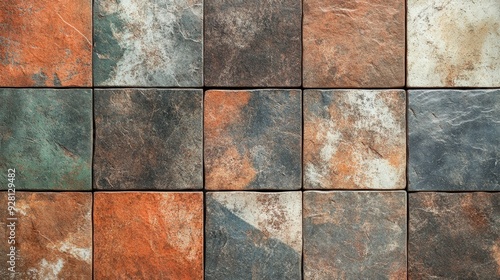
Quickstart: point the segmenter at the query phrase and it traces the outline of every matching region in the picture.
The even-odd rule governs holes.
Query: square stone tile
[[[304,217],[303,221],[304,225],[304,279],[406,279],[406,251],[407,227],[406,192],[402,191],[381,192],[369,191],[332,191],[328,192],[308,191],[304,193]]]
[[[408,128],[409,134],[409,160],[408,177],[410,190],[472,191],[477,190],[500,190],[500,90],[414,90],[409,92]]]
[[[108,192],[96,192],[94,196],[94,246],[95,250],[94,279],[203,279],[203,193],[199,192],[168,193]]]
[[[300,0],[263,1],[255,0],[235,1],[205,0],[205,85],[215,87],[299,87],[301,83],[301,57],[302,53],[301,38],[301,24],[302,6]]]
[[[406,99],[404,90],[304,90],[304,188],[309,189],[404,189],[406,185],[406,132],[405,123]]]
[[[408,267],[410,279],[500,279],[500,193],[421,193],[409,193],[409,236]]]
[[[71,86],[86,87],[92,87],[92,0],[55,1],[43,0],[24,1],[20,0],[0,1],[0,87],[67,87]]]
[[[202,77],[203,65],[203,0],[179,0],[173,1],[133,0],[127,1],[105,0],[94,0],[94,68],[94,84],[98,86],[130,86],[147,87],[151,86],[180,87],[199,87],[203,85]]]
[[[466,1],[432,0],[408,0],[408,23],[407,30],[408,36],[407,49],[408,57],[408,69],[407,84],[412,87],[500,87],[500,24],[499,20],[500,8],[500,2],[496,0]]]
[[[92,91],[88,89],[0,89],[0,132],[0,169],[5,170],[11,168],[16,169],[16,188],[20,190],[91,190],[92,138]],[[7,181],[6,172],[1,172],[0,177],[3,182]],[[7,190],[7,184],[1,184],[0,189]]]
[[[304,50],[303,83],[305,87],[314,88],[342,87],[355,88],[380,88],[403,87],[405,83],[405,0],[375,0],[353,1],[327,0],[304,0],[303,37]]]
[[[94,161],[94,188],[103,190],[158,189],[170,190],[175,189],[199,189],[203,188],[202,145],[202,90],[126,89],[103,89],[95,91],[95,116],[96,138]]]
[[[15,194],[15,213],[11,216],[7,210],[9,198],[6,192],[0,192],[0,203],[3,209],[0,213],[0,235],[3,239],[0,246],[0,260],[2,264],[0,274],[0,279],[92,279],[92,193],[57,192],[17,192]],[[8,269],[11,265],[15,265],[15,278]],[[15,263],[10,264],[11,258],[8,254],[15,255]]]
[[[206,266],[205,279],[301,279],[302,231],[302,192],[259,193],[255,192],[209,192],[206,198],[206,226],[205,230],[206,238]]]
[[[205,187],[211,190],[241,190],[264,189],[296,190],[301,188],[301,137],[302,131],[301,90],[271,90],[227,91],[211,90],[206,92],[204,117]]]

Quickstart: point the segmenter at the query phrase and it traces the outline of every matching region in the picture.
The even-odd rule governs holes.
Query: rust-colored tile
[[[301,188],[301,90],[274,90],[224,91],[212,90],[206,92],[205,101],[204,122],[205,184],[206,188],[212,190],[232,190],[271,189],[293,190]]]
[[[409,233],[408,256],[408,268],[409,280],[427,279],[500,279],[500,193],[486,193],[482,192],[466,193],[448,193],[420,192],[409,194]]]
[[[203,279],[203,196],[202,192],[194,193],[136,193],[132,192],[124,193],[109,193],[99,192],[94,194],[94,246],[95,250],[94,279]]]
[[[404,189],[406,185],[406,163],[405,92],[401,90],[305,90],[304,97],[304,187],[308,189]]]
[[[1,192],[0,205],[4,208],[0,212],[0,235],[3,239],[0,246],[1,252],[0,260],[2,264],[0,271],[0,279],[92,279],[92,194],[68,192],[63,193],[23,192],[16,192],[15,204],[17,211],[14,216],[10,216],[7,211],[7,192]],[[16,277],[12,278],[8,270],[10,266],[7,262],[10,258],[10,246],[14,246],[17,256],[15,264]],[[7,236],[11,235],[11,228],[6,226],[13,222],[15,223],[14,243],[8,245]],[[18,220],[6,220],[13,217]]]
[[[19,87],[27,87],[92,86],[92,16],[91,12],[92,6],[92,0],[63,0],[59,1],[39,0],[32,1],[14,0],[0,1],[0,86]]]
[[[356,1],[334,0],[304,0],[303,38],[304,54],[303,77],[303,83],[305,87],[365,87],[403,87],[405,80],[405,0],[370,0]]]

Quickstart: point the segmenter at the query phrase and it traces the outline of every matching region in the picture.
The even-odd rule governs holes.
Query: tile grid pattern
[[[270,164],[276,162],[276,159],[283,159],[283,164],[291,161],[288,160],[290,155],[272,154],[277,150],[283,152],[282,148],[264,147],[258,141],[264,138],[247,139],[253,136],[249,131],[254,132],[260,129],[263,131],[258,131],[259,137],[264,137],[269,134],[275,136],[275,132],[270,125],[270,132],[262,128],[266,128],[267,122],[275,120],[267,120],[259,117],[252,110],[259,110],[266,107],[266,104],[276,101],[274,98],[260,98],[259,90],[242,91],[247,85],[234,85],[238,87],[238,90],[229,90],[225,92],[211,89],[205,85],[203,88],[202,99],[203,101],[202,109],[205,112],[200,115],[204,128],[203,131],[206,133],[207,129],[207,95],[241,95],[238,99],[224,100],[224,97],[218,96],[213,103],[214,107],[210,107],[210,110],[215,110],[214,112],[229,112],[232,113],[224,120],[224,123],[219,122],[211,123],[209,120],[208,123],[212,126],[208,128],[210,130],[213,130],[213,136],[215,140],[221,140],[222,143],[228,143],[228,145],[215,145],[214,152],[209,154],[214,157],[216,167],[226,167],[213,173],[214,179],[211,181],[216,183],[226,180],[229,184],[235,183],[233,190],[253,190],[259,192],[255,194],[256,197],[241,199],[241,200],[230,197],[230,193],[208,191],[208,190],[217,190],[219,187],[207,188],[205,181],[207,177],[211,178],[211,171],[207,175],[206,165],[200,167],[203,170],[201,181],[202,180],[202,189],[200,193],[203,193],[203,215],[205,215],[203,224],[204,227],[208,226],[204,224],[207,220],[211,220],[206,215],[209,214],[220,215],[221,219],[227,222],[226,224],[217,224],[218,221],[211,222],[212,226],[220,227],[218,230],[211,230],[210,233],[221,235],[214,235],[215,237],[210,241],[219,240],[220,238],[229,238],[239,236],[238,234],[243,234],[242,229],[247,229],[245,234],[249,234],[255,244],[245,243],[245,244],[236,244],[231,247],[238,248],[242,246],[250,252],[258,252],[259,249],[268,248],[270,245],[272,248],[282,248],[282,252],[277,249],[279,254],[284,257],[284,260],[289,260],[295,256],[298,250],[302,250],[302,247],[296,244],[287,244],[296,240],[290,236],[279,237],[279,231],[269,232],[269,229],[275,229],[281,227],[284,222],[292,216],[286,216],[291,214],[295,209],[288,209],[286,206],[289,201],[280,202],[277,194],[274,198],[271,192],[278,192],[279,194],[286,194],[287,192],[281,191],[279,186],[266,191],[266,185],[271,181],[274,185],[283,182],[277,177],[275,179],[271,176],[276,174],[261,174],[261,171],[269,168]],[[346,101],[336,97],[342,94],[341,90],[325,90],[321,91],[323,99],[331,98],[338,108],[326,105],[324,108],[311,108],[311,113],[314,117],[318,117],[318,120],[312,121],[311,124],[319,123],[323,125],[319,129],[312,129],[312,131],[326,131],[326,135],[323,135],[324,141],[333,141],[322,147],[317,147],[317,156],[321,162],[318,164],[320,166],[328,166],[329,169],[333,171],[333,178],[337,171],[344,172],[340,174],[351,174],[342,168],[346,168],[345,166],[334,166],[341,159],[345,158],[359,159],[370,159],[370,156],[377,155],[370,160],[378,160],[378,166],[372,162],[365,166],[359,166],[359,169],[365,169],[370,166],[377,166],[379,171],[381,167],[383,172],[377,173],[372,172],[371,178],[355,178],[351,180],[353,182],[353,189],[359,190],[354,192],[336,190],[328,193],[329,195],[354,196],[355,197],[344,198],[345,201],[350,201],[349,199],[359,200],[358,202],[351,202],[353,204],[347,204],[346,206],[360,205],[359,208],[350,209],[349,215],[352,215],[352,219],[369,217],[368,213],[362,214],[366,207],[367,198],[362,195],[356,196],[354,193],[365,193],[371,195],[392,193],[396,194],[401,192],[389,191],[388,193],[383,190],[386,182],[398,181],[392,177],[384,178],[391,173],[393,167],[398,167],[404,170],[408,168],[408,172],[405,172],[408,177],[406,178],[407,184],[410,184],[409,189],[403,187],[395,187],[390,189],[407,189],[406,193],[406,209],[409,212],[406,215],[408,230],[406,233],[407,238],[412,233],[412,227],[422,223],[422,221],[433,221],[442,231],[438,233],[446,234],[448,230],[454,231],[452,228],[447,228],[448,225],[439,223],[443,223],[443,221],[434,221],[432,216],[426,218],[425,214],[432,211],[442,211],[440,215],[443,215],[449,210],[446,209],[457,209],[458,206],[454,198],[452,197],[464,196],[460,198],[462,208],[465,209],[463,215],[453,216],[451,218],[457,220],[457,223],[464,222],[464,217],[468,217],[477,223],[472,225],[470,229],[466,225],[464,226],[463,237],[466,240],[475,233],[482,232],[482,236],[487,239],[482,243],[481,242],[472,244],[471,250],[481,246],[488,246],[488,250],[492,252],[490,256],[470,256],[470,264],[476,264],[479,261],[493,258],[494,262],[496,258],[500,259],[500,240],[498,235],[499,219],[498,194],[494,192],[487,194],[471,192],[470,194],[446,194],[438,191],[456,191],[458,186],[464,186],[466,183],[475,182],[477,185],[467,189],[464,189],[459,191],[498,191],[499,184],[498,175],[494,174],[498,170],[496,162],[492,165],[491,161],[485,161],[484,164],[474,169],[474,166],[469,167],[478,172],[486,172],[488,176],[471,179],[470,178],[461,178],[463,180],[458,182],[449,182],[450,189],[432,189],[434,193],[419,192],[427,189],[424,188],[429,187],[428,183],[419,186],[418,181],[423,178],[416,172],[413,174],[411,168],[422,168],[425,164],[429,164],[429,161],[413,162],[413,157],[408,160],[408,164],[405,163],[393,163],[398,162],[378,147],[372,147],[371,144],[376,143],[373,138],[384,134],[380,131],[363,131],[362,125],[356,125],[357,122],[362,123],[367,120],[361,117],[358,121],[355,118],[360,116],[345,116],[346,123],[341,122],[340,127],[331,128],[332,123],[322,123],[320,121],[322,116],[324,121],[328,119],[328,116],[324,116],[325,107],[328,111],[330,117],[335,116],[342,119],[340,112],[342,112],[342,108],[351,108],[354,107],[361,112],[357,114],[363,114],[363,105],[371,108],[381,104],[377,99],[371,101],[372,103],[367,104],[362,102],[370,102],[370,95],[364,96],[356,90],[349,90],[346,94],[350,96]],[[438,273],[444,277],[454,278],[457,275],[463,275],[468,272],[461,271],[459,267],[456,271],[436,272],[435,268],[428,264],[427,267],[417,267],[416,265],[413,267],[411,265],[406,266],[402,271],[400,265],[376,271],[375,270],[359,271],[359,268],[366,265],[366,262],[356,267],[349,268],[349,273],[354,273],[353,275],[365,275],[364,273],[370,273],[366,275],[374,275],[373,273],[381,273],[380,277],[388,277],[392,279],[400,279],[406,275],[406,267],[408,267],[410,275],[416,279],[425,274]],[[307,187],[307,182],[321,182],[313,179],[317,177],[309,176],[306,169],[307,160],[303,149],[305,149],[304,139],[307,137],[305,112],[308,105],[306,99],[307,93],[312,93],[316,91],[301,87],[301,103],[305,105],[299,105],[302,112],[303,123],[300,133],[302,144],[300,144],[300,150],[303,150],[302,157],[304,158],[300,164],[302,167],[301,177],[303,177],[300,188],[291,188],[299,190],[303,195],[304,199],[306,195],[314,196],[320,192],[307,190],[326,190],[332,188],[332,186],[321,187],[321,183],[318,183],[320,187]],[[497,128],[496,131],[494,124],[498,122],[498,117],[493,113],[498,112],[498,90],[491,90],[492,91],[458,92],[455,95],[463,93],[466,97],[474,94],[478,99],[483,100],[485,104],[483,108],[490,109],[490,112],[479,111],[478,114],[485,114],[483,123],[477,122],[475,125],[485,125],[482,134],[490,135],[494,137],[500,135]],[[352,132],[352,127],[356,127],[357,136],[351,136],[353,139],[367,137],[368,141],[371,141],[367,146],[367,154],[355,154],[361,151],[343,151],[342,141],[350,141],[348,140],[339,140],[343,135],[331,135],[328,132],[342,131],[345,128],[348,134]],[[128,100],[113,100],[108,103],[110,106],[118,106],[120,112],[126,111],[132,113],[142,110],[146,113],[152,107],[134,108],[134,105],[144,104],[144,101],[135,101],[134,98],[141,98],[141,96],[147,96],[147,90],[135,91],[133,88],[128,96]],[[442,102],[439,100],[440,96],[435,97],[438,101],[430,100],[425,95],[437,95],[438,92],[414,90],[404,87],[405,91],[408,90],[406,95],[405,112],[408,112],[407,116],[410,119],[413,117],[410,114],[415,114],[411,102],[415,98],[416,101],[419,97],[423,100],[419,103],[415,103],[416,106],[423,104],[428,101],[431,106]],[[318,224],[323,226],[328,223],[338,223],[337,217],[333,211],[337,211],[338,209],[328,209],[328,202],[319,203],[316,205],[319,209],[317,211],[330,211],[330,215],[327,217],[316,217],[314,213],[308,217],[311,219],[309,230],[315,230],[315,226]],[[324,266],[319,265],[319,268],[315,270],[312,268],[300,274],[306,277],[306,279],[325,279],[339,276],[335,270],[328,271]],[[282,275],[268,275],[269,271],[266,270],[256,271],[241,271],[243,276],[248,275],[249,272],[260,277],[269,277],[270,276],[279,278],[290,278],[295,279],[297,275],[293,275],[293,269],[289,270],[290,267],[285,267],[275,273],[286,273]],[[160,191],[165,194],[164,198],[158,199],[159,208],[164,207],[162,199],[171,199],[168,194],[175,194],[172,191],[173,189],[161,190],[161,187],[155,187],[156,184],[153,179],[147,187],[133,187],[134,191]],[[207,279],[216,279],[222,277],[236,277],[236,274],[223,274],[223,273],[234,273],[230,272],[223,272],[221,266],[218,271],[205,267],[204,274]],[[485,146],[481,147],[485,151],[490,151],[492,159],[498,158],[498,141],[487,139],[482,139]],[[132,134],[129,135],[129,140],[139,137],[145,133],[141,131],[141,125],[146,127],[142,129],[152,129],[154,131],[161,130],[154,127],[156,122],[149,120],[146,122],[138,125],[139,131],[132,131]],[[453,110],[444,113],[445,115],[440,115],[434,117],[439,120],[431,120],[429,124],[439,124],[442,125],[448,120],[454,120]],[[408,243],[408,250],[413,248],[417,259],[409,259],[407,254],[408,262],[414,261],[416,263],[425,258],[431,259],[433,256],[419,256],[419,254],[424,252],[414,244]],[[469,277],[478,277],[479,278],[500,273],[491,268],[494,268],[494,263],[485,270],[480,272],[475,271],[475,274],[469,274]],[[463,74],[454,74],[456,76],[448,76],[446,81],[446,87],[455,85],[455,82],[450,82],[450,79],[459,79],[460,82],[456,82],[457,85],[463,85]],[[42,71],[33,79],[40,82],[46,82],[49,75]],[[45,268],[57,268],[59,264],[58,262],[51,263],[51,260],[45,260],[45,263],[42,262],[41,270],[45,264]],[[424,214],[415,212],[417,208],[411,208],[411,203],[422,204],[422,209],[427,207],[427,212],[424,211]],[[275,116],[282,116],[275,111],[276,107],[267,108],[268,111],[259,111],[260,115],[276,114]],[[270,217],[259,218],[257,213],[251,211],[256,209],[265,209],[261,211],[268,211]],[[389,204],[386,205],[390,209],[376,217],[379,218],[384,217],[391,220],[391,211],[394,211]],[[76,155],[67,155],[72,152],[72,148],[66,148],[64,144],[61,145],[61,151],[67,157],[71,158]],[[166,277],[180,279],[184,277],[198,278],[200,275],[188,276],[181,274],[172,274]],[[480,160],[486,156],[481,154],[470,153],[467,155],[469,159]],[[204,256],[207,256],[206,250],[209,249],[207,246],[207,238],[212,236],[207,236],[207,229],[202,229],[205,239],[203,249],[205,251]],[[242,256],[238,255],[239,252],[219,251],[226,254],[225,256],[230,256],[230,258],[237,258]],[[154,143],[149,148],[148,143],[141,142],[139,144],[151,149],[150,151],[157,151],[157,142]],[[412,132],[403,134],[403,137],[407,137],[406,147],[412,143]],[[234,232],[224,232],[226,229],[220,226],[229,225],[234,222]],[[320,258],[317,259],[318,263],[314,263],[316,265],[321,264],[321,257],[325,257],[321,254],[321,246],[334,244],[318,244]],[[148,165],[166,163],[158,159],[149,159]],[[370,222],[373,223],[375,220],[362,225],[370,228],[363,232],[377,234],[376,231],[372,233]],[[206,149],[206,137],[204,136],[200,144],[202,152]],[[272,166],[271,168],[274,171],[282,169],[287,170],[290,166]],[[94,88],[94,103],[96,99],[96,91],[102,91],[104,93],[105,91],[111,92],[113,90]],[[446,90],[443,90],[442,99],[449,99],[452,98]],[[233,173],[236,167],[237,175],[243,175],[233,178],[223,178]],[[256,28],[258,31],[260,27],[258,26],[239,26],[243,30],[250,28]],[[171,210],[165,209],[162,216],[167,217],[173,215],[169,212]],[[178,144],[173,144],[165,148],[169,152],[174,150],[174,146],[178,146]],[[257,88],[270,88],[273,87],[272,82],[263,86],[257,86]],[[290,107],[283,107],[282,114],[290,113]],[[358,100],[352,100],[351,97],[357,93],[361,95]],[[111,128],[113,124],[120,124],[120,122],[127,122],[126,118],[110,124]],[[443,129],[443,134],[448,133],[453,135],[454,131]],[[96,191],[95,187],[92,192],[95,194],[102,193],[104,196],[107,192]],[[146,277],[140,274],[141,271],[134,271],[136,277]],[[404,125],[405,130],[409,129],[408,124],[413,120],[408,120]],[[453,153],[453,147],[445,147],[444,150]],[[176,252],[177,255],[190,254],[188,251]],[[53,80],[55,86],[59,77],[54,74]],[[353,232],[361,230],[362,233],[365,228],[352,228]],[[223,250],[225,246],[219,247],[215,243],[212,248],[219,248],[219,250]],[[437,176],[434,182],[443,180],[444,177]],[[384,199],[377,199],[376,202],[368,202],[368,203],[382,203]],[[466,109],[457,108],[452,109],[463,110],[468,114],[475,114],[467,111]],[[206,164],[206,153],[200,155]],[[227,106],[222,108],[214,108],[217,105],[223,104]],[[380,249],[377,244],[370,244],[376,250]],[[281,105],[287,101],[278,100],[276,104]],[[207,204],[215,205],[213,209],[207,209]],[[425,236],[415,235],[415,239],[421,238],[425,240]],[[135,78],[143,76],[145,72],[136,74]],[[387,119],[381,119],[382,125],[388,123]],[[390,110],[395,108],[387,108],[382,106],[380,110]],[[431,110],[426,113],[431,115],[438,111]],[[251,192],[241,192],[241,194],[251,196]],[[383,208],[380,206],[373,206],[377,211]],[[390,144],[385,148],[389,150],[394,148]],[[289,251],[289,248],[301,248],[295,251]],[[471,100],[470,104],[476,104],[477,99]],[[152,218],[151,216],[143,216],[143,220]],[[285,220],[273,220],[273,217],[278,217]],[[409,153],[406,154],[411,157],[412,156],[412,146]],[[349,255],[349,248],[344,248],[347,252],[345,257]],[[331,183],[337,179],[328,179],[327,182]],[[122,80],[130,74],[122,74]],[[284,131],[293,135],[296,131]],[[417,131],[415,133],[423,133],[425,135],[427,131]],[[460,179],[460,176],[445,176],[447,178],[458,177]],[[179,248],[184,241],[180,240],[178,244]],[[367,114],[366,118],[371,118],[375,116]],[[231,147],[232,143],[239,143],[241,146],[235,145]],[[223,162],[229,158],[233,160],[231,162]],[[436,109],[442,110],[442,106],[436,106]],[[475,204],[480,201],[484,207]],[[338,240],[342,240],[342,236],[336,236]],[[326,267],[334,267],[335,264],[327,265]],[[318,172],[311,172],[310,174],[318,175]],[[178,109],[173,101],[174,110]],[[300,239],[307,233],[302,232]],[[265,251],[262,252],[262,256],[267,256]],[[442,135],[430,135],[437,138]],[[245,151],[251,150],[251,154],[245,153]],[[413,182],[417,182],[416,187],[413,187]],[[111,190],[110,188],[104,187],[103,190]],[[234,15],[243,16],[240,12]],[[482,86],[474,83],[471,86]],[[259,157],[252,157],[252,155],[258,154]],[[383,187],[372,187],[378,184]],[[423,232],[424,234],[431,234],[432,232]],[[385,247],[388,247],[387,243],[382,243]],[[341,257],[334,260],[342,261]],[[388,129],[394,132],[394,127]],[[491,128],[494,131],[485,132]],[[244,202],[245,206],[237,204]],[[453,69],[458,72],[456,65]],[[123,98],[125,95],[118,96],[118,98]],[[290,148],[290,144],[283,149]],[[452,258],[448,262],[456,261]],[[130,141],[124,144],[131,145]],[[156,271],[161,272],[158,266]],[[270,234],[273,238],[268,240]],[[334,146],[337,151],[332,151]],[[348,236],[351,232],[344,233]],[[109,277],[109,276],[98,275],[102,277]],[[110,210],[106,212],[112,212],[116,210]],[[337,234],[336,232],[330,232],[331,234]],[[500,267],[500,261],[496,261]],[[275,242],[268,244],[264,242]],[[233,33],[239,30],[232,30]],[[381,140],[387,145],[384,139]],[[139,171],[139,174],[146,171]],[[435,208],[437,205],[442,208]],[[446,243],[446,240],[439,241]],[[458,252],[452,251],[455,255]],[[125,273],[132,273],[130,270]],[[377,90],[372,90],[371,94]],[[155,105],[158,101],[153,101]],[[236,119],[231,119],[231,117],[236,117]],[[366,143],[361,143],[360,145],[365,145]],[[268,196],[264,198],[258,196]],[[192,224],[190,226],[200,226]],[[345,224],[345,228],[350,228]],[[300,265],[304,269],[304,264]],[[369,89],[370,86],[364,86]],[[429,108],[423,108],[423,111]],[[111,142],[117,142],[112,139]],[[292,150],[297,147],[291,147]],[[334,164],[334,165],[328,165],[328,163]],[[188,189],[197,189],[197,187]],[[114,192],[118,194],[123,192]],[[307,200],[304,200],[304,203],[307,203]],[[60,249],[60,250],[69,250],[69,249]],[[445,259],[444,255],[440,257]],[[272,93],[278,94],[277,91]],[[283,124],[290,125],[286,122]],[[337,176],[342,179],[341,175]],[[117,141],[119,138],[115,136]],[[483,177],[484,181],[480,181]],[[187,192],[179,192],[182,194]],[[340,206],[342,202],[338,202]],[[65,248],[63,244],[61,248]],[[207,260],[204,262],[206,266]],[[456,124],[461,125],[461,122]],[[387,164],[388,161],[392,164]],[[255,244],[260,244],[258,247]],[[211,258],[210,261],[215,261]],[[413,268],[416,271],[412,272]],[[123,86],[130,86],[130,85],[123,85]],[[417,147],[418,143],[414,145]],[[117,154],[119,151],[113,153]],[[275,268],[270,267],[271,270]],[[240,78],[238,81],[243,80]],[[413,4],[414,1],[410,1]],[[154,81],[156,78],[152,78]],[[353,86],[355,89],[357,86]],[[395,113],[397,115],[401,113]],[[252,129],[248,130],[248,127]],[[126,135],[123,136],[126,139]],[[285,138],[287,141],[289,138]],[[161,167],[158,170],[162,170]],[[124,177],[126,174],[122,174]],[[171,174],[173,177],[175,174]],[[401,182],[398,185],[401,186]],[[229,227],[229,230],[233,230]],[[141,211],[138,209],[137,212]],[[360,213],[357,212],[359,209]],[[247,235],[246,238],[250,237]],[[372,206],[372,204],[367,205]]]

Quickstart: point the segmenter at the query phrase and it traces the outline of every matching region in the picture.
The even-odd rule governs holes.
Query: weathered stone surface
[[[304,7],[303,33],[304,55],[303,83],[305,87],[403,87],[405,82],[405,0],[378,0],[356,1],[326,0],[304,0]]]
[[[94,194],[94,279],[203,279],[203,193],[199,192],[167,193],[141,193],[135,192],[117,193],[99,192]]]
[[[405,92],[401,90],[305,90],[304,95],[304,188],[311,189],[404,189],[406,185],[406,165]]]
[[[91,14],[92,0],[71,0],[60,1],[38,0],[33,1],[13,0],[0,1],[0,87],[28,87],[92,86],[92,21]]]
[[[7,214],[7,192],[0,192],[0,203],[3,209],[0,213],[0,235],[3,239],[0,246],[0,261],[2,265],[0,269],[0,279],[92,279],[92,193],[77,193],[67,192],[63,193],[23,192],[16,192],[16,207],[17,211],[13,217]],[[9,260],[10,246],[14,246],[17,258],[15,265],[16,274],[13,278],[8,269],[9,265],[7,261]],[[15,221],[15,240],[15,244],[8,244],[7,240],[11,230],[6,226]],[[6,219],[12,217],[18,218],[14,221]]]
[[[199,189],[203,188],[202,159],[202,90],[118,89],[111,90],[95,90],[95,116],[96,138],[94,162],[94,188],[101,189]]]
[[[203,24],[203,0],[184,0],[152,1],[132,0],[126,1],[104,0],[94,0],[94,83],[100,86],[158,86],[189,87],[202,86]]]
[[[422,193],[409,193],[409,243],[408,260],[409,279],[500,279],[500,193]]]
[[[217,192],[207,194],[206,235],[206,268],[205,279],[301,279],[302,225],[302,196],[300,192],[263,193],[246,192]]]
[[[301,19],[302,9],[300,0],[262,1],[255,0],[235,1],[205,0],[205,86],[249,87],[268,87],[272,86],[297,87],[301,85]]]
[[[76,89],[0,89],[0,169],[5,170],[12,168],[16,168],[16,188],[22,190],[86,190],[91,189],[92,139],[92,90]],[[0,175],[1,181],[6,182],[6,173],[1,171]],[[0,189],[7,189],[7,184],[1,184]]]
[[[212,90],[206,92],[204,118],[205,146],[205,188],[213,190],[274,189],[301,189],[301,90],[262,90],[240,91],[220,91]]]
[[[436,190],[455,191],[478,190],[500,190],[500,90],[469,90],[465,91],[443,90],[415,90],[409,92],[408,128],[409,132],[409,159],[408,178],[410,190]]]
[[[408,0],[408,76],[407,81],[409,86],[416,87],[428,87],[432,86],[443,87],[500,87],[500,2],[496,0],[467,1],[431,0]]]
[[[406,279],[406,193],[402,191],[383,192],[353,191],[341,191],[329,192],[307,191],[304,195],[304,279],[391,279],[395,280]]]

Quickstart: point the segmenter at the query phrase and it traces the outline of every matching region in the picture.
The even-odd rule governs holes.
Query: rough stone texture
[[[410,190],[433,190],[456,191],[479,190],[500,190],[500,90],[471,90],[465,91],[443,90],[417,90],[409,92],[408,128],[409,132],[409,160],[408,177]]]
[[[203,185],[202,162],[202,90],[196,90],[123,89],[95,90],[95,116],[96,138],[94,162],[94,187],[98,189],[201,189]]]
[[[94,246],[95,250],[94,273],[94,279],[203,279],[203,193],[199,192],[167,193],[113,193],[99,192],[94,194]]]
[[[23,192],[16,192],[16,214],[12,216],[8,215],[7,208],[7,192],[0,192],[0,203],[3,209],[0,213],[0,235],[3,239],[0,246],[0,261],[2,265],[0,269],[0,279],[6,279],[92,279],[92,194],[67,192],[63,193]],[[10,251],[10,246],[15,246],[17,258],[16,263],[16,277],[12,278],[10,272],[6,269],[9,268],[7,255]],[[16,217],[15,244],[8,244],[7,242],[10,231],[6,224],[13,222],[7,217]]]
[[[213,190],[274,189],[301,189],[301,90],[263,90],[241,91],[216,91],[212,90],[206,92],[204,117],[205,147],[205,188]]]
[[[94,84],[101,86],[147,86],[198,87],[203,85],[202,77],[203,33],[203,0],[184,0],[150,1],[134,0],[125,1],[107,0],[95,0],[94,21],[95,26],[94,31]]]
[[[206,236],[206,268],[205,279],[301,279],[302,225],[302,196],[300,192],[263,193],[246,192],[207,193]]]
[[[316,191],[306,191],[304,195],[304,257],[304,279],[388,279],[395,280],[406,279],[406,227],[406,193],[402,191],[383,192],[351,191],[320,192]]]
[[[304,95],[304,188],[311,189],[404,189],[406,185],[406,165],[405,92],[401,90],[305,90]]]
[[[29,87],[92,86],[92,21],[91,14],[92,0],[63,0],[59,1],[39,0],[30,1],[16,0],[6,0],[0,2],[0,86],[9,87]]]
[[[247,87],[289,87],[301,85],[301,19],[302,9],[300,0],[261,1],[257,0],[235,1],[205,0],[205,86]]]
[[[10,168],[16,168],[16,188],[22,190],[86,190],[91,189],[92,139],[92,90],[76,89],[0,89],[0,170],[6,170]],[[0,178],[3,182],[7,181],[7,172],[0,172]],[[1,184],[0,189],[7,190],[7,184]]]
[[[354,1],[332,0],[304,0],[303,36],[304,46],[304,72],[303,83],[305,87],[402,87],[405,83],[405,0],[376,0]]]
[[[410,279],[500,279],[500,193],[409,193],[409,200],[409,260],[408,267]]]
[[[433,0],[408,0],[408,85],[414,87],[428,87],[432,86],[443,87],[500,87],[500,0],[465,1]]]

